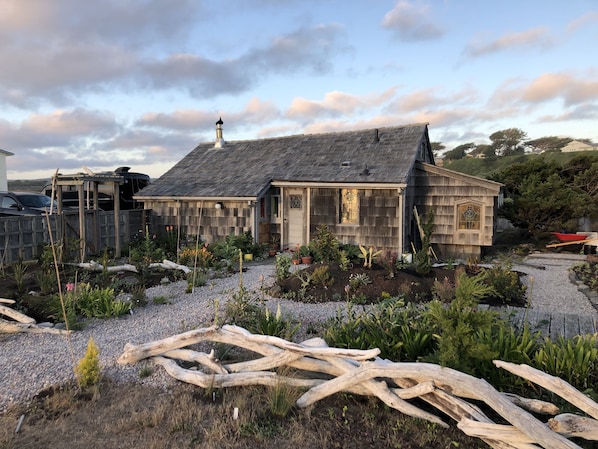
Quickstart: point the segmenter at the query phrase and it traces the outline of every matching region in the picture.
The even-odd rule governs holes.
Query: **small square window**
[[[291,194],[289,199],[290,201],[290,208],[293,209],[302,209],[302,199],[303,199],[302,195],[292,194]]]

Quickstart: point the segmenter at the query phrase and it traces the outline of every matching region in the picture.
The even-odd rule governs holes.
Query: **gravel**
[[[74,332],[70,337],[52,334],[22,334],[0,335],[0,413],[12,404],[25,401],[46,388],[72,380],[74,363],[83,356],[89,338],[93,337],[100,350],[100,362],[104,374],[114,380],[124,382],[133,381],[167,388],[176,382],[157,368],[150,377],[141,378],[139,373],[145,362],[129,366],[116,365],[116,361],[121,354],[126,343],[140,344],[174,335],[198,327],[209,325],[213,321],[215,299],[222,305],[231,294],[238,290],[239,276],[233,276],[228,278],[212,279],[207,286],[195,289],[193,293],[185,293],[186,285],[184,281],[155,287],[147,290],[149,303],[146,307],[134,309],[133,314],[123,318],[103,320],[95,319],[88,322],[83,330]],[[513,267],[525,273],[524,282],[529,284],[533,276],[533,283],[530,287],[533,308],[563,313],[592,314],[598,318],[598,313],[587,299],[569,279],[568,268],[577,261],[558,259],[539,259],[530,257],[523,264]],[[334,315],[342,303],[307,304],[267,298],[266,304],[274,311],[279,302],[283,313],[290,313],[300,321],[304,327]],[[257,290],[273,283],[273,263],[253,262],[243,274],[243,285],[250,290]],[[153,304],[152,299],[161,295],[168,299],[169,304]],[[67,340],[71,342],[73,350],[72,355]]]

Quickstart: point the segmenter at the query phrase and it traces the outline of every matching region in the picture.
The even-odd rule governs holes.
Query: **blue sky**
[[[531,139],[550,135],[598,140],[598,4],[593,0],[527,0],[523,1],[437,0],[386,1],[382,0],[229,0],[225,2],[190,0],[108,0],[85,2],[78,0],[0,0],[0,148],[15,154],[7,159],[9,179],[49,177],[58,169],[64,174],[80,171],[82,164],[97,172],[125,165],[158,177],[201,142],[215,140],[214,123],[222,116],[225,140],[241,140],[306,133],[328,132],[428,122],[431,140],[442,142],[448,149],[465,142],[488,143],[488,136],[498,130],[517,126]]]

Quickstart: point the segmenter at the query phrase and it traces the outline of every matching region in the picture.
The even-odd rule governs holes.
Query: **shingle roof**
[[[300,135],[253,140],[226,142],[222,148],[215,148],[213,142],[200,144],[160,178],[138,193],[142,197],[170,196],[193,197],[256,197],[271,181],[371,183],[405,183],[415,161],[421,144],[427,137],[427,124],[411,125],[335,133]],[[369,176],[360,175],[367,165]]]

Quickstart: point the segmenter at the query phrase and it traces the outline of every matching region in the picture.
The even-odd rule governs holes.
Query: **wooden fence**
[[[73,242],[84,256],[101,254],[105,248],[115,249],[119,253],[121,247],[129,242],[141,231],[145,229],[146,219],[151,211],[143,210],[131,210],[121,211],[118,217],[118,225],[115,230],[115,217],[113,211],[97,211],[89,210],[84,212],[83,220],[80,220],[78,211],[66,211],[59,215],[41,216],[26,216],[0,217],[0,264],[10,264],[20,261],[28,261],[37,259],[41,254],[45,245],[50,244],[50,230],[54,242]],[[80,229],[83,224],[85,238],[81,239]]]

